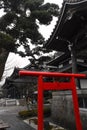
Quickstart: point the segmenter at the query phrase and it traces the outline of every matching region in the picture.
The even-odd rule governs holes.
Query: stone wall
[[[83,130],[87,130],[87,109],[83,108],[80,108],[80,113],[82,122],[83,128]]]
[[[74,111],[73,107],[72,96],[70,91],[63,91],[65,92],[59,91],[55,91],[57,92],[53,92],[52,104],[51,109],[52,107],[52,117],[54,120],[55,121],[59,124],[60,124],[65,127],[70,129],[71,130],[76,130],[76,126],[75,122]],[[81,109],[80,113],[81,115],[82,122],[84,129],[85,130],[87,129],[87,127],[85,123],[86,121],[87,123],[87,114],[82,114],[84,113],[86,113]],[[82,93],[81,91],[78,91],[78,95],[79,97]],[[85,93],[87,92],[86,90]],[[87,108],[86,111],[87,113]]]

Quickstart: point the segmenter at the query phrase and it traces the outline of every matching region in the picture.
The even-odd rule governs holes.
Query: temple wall
[[[82,79],[80,80],[81,88],[85,89],[83,88],[87,88],[87,79]]]
[[[75,120],[73,107],[73,103],[71,93],[70,91],[64,91],[66,92],[59,91],[55,91],[57,92],[53,92],[52,105],[52,118],[55,119],[53,120],[57,122],[57,124],[60,124],[66,128],[69,128],[71,130],[76,130]],[[85,130],[87,129],[87,122],[86,124],[87,120],[87,109],[80,108],[80,111],[82,123],[84,128],[82,129]],[[82,93],[84,92],[78,91],[78,96],[82,96]],[[87,97],[87,91],[86,89],[85,94]]]

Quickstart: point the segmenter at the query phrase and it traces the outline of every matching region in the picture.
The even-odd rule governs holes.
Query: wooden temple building
[[[62,52],[62,55],[57,57],[54,59],[48,62],[47,65],[56,66],[57,68],[56,72],[57,71],[59,72],[82,73],[87,73],[87,0],[64,0],[62,4],[62,7],[59,14],[57,23],[53,32],[48,40],[45,45],[46,48]],[[60,123],[71,130],[76,130],[74,120],[73,106],[71,92],[59,91],[61,92],[53,92],[52,112],[52,117],[59,123]],[[87,79],[81,79],[76,81],[76,85],[77,89],[78,97],[79,104],[81,117],[83,128],[83,130],[86,130],[87,128],[87,84]]]
[[[72,71],[73,73],[77,73],[78,72],[77,63],[77,59],[79,59],[83,60],[86,64],[87,60],[87,1],[85,0],[64,0],[64,2],[63,2],[59,17],[58,16],[58,21],[52,34],[46,44],[46,48],[58,51],[64,52],[64,53],[61,57],[61,58],[59,56],[58,60],[61,59],[63,61],[66,59],[71,58],[72,62]],[[59,63],[58,62],[56,59],[57,63]]]
[[[50,57],[45,56],[41,56],[41,57],[37,59],[39,60],[35,62],[38,62],[36,63],[32,61],[31,64],[28,65],[23,68],[14,68],[14,70],[11,76],[7,77],[5,82],[3,86],[2,87],[3,95],[1,96],[8,98],[6,97],[19,99],[25,97],[29,95],[31,97],[33,96],[31,95],[35,92],[33,91],[37,91],[37,79],[36,77],[28,76],[30,77],[24,76],[19,76],[19,71],[22,70],[26,70],[37,71],[41,71],[45,70],[46,72],[44,65],[44,61],[46,61],[50,59]]]
[[[62,7],[60,13],[58,17],[58,20],[54,30],[47,42],[46,41],[45,47],[48,49],[50,49],[62,52],[62,55],[55,58],[55,59],[48,62],[47,65],[56,66],[58,72],[62,72],[79,73],[86,73],[87,71],[87,0],[64,0],[62,4]],[[77,86],[79,89],[78,83]]]
[[[11,76],[6,78],[6,80],[3,86],[2,86],[4,97],[9,98],[22,99],[29,95],[31,97],[32,97],[32,93],[36,90],[37,86],[37,78],[33,78],[32,76],[27,77],[25,76],[19,76],[19,71],[22,70],[29,70],[29,66],[27,66],[23,68],[15,68]]]

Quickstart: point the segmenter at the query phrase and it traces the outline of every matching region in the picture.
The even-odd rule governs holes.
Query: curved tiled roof
[[[85,0],[62,0],[65,2],[72,3],[84,1]]]
[[[68,47],[69,41],[58,36],[63,35],[61,36],[66,35],[66,37],[72,37],[72,35],[75,31],[76,27],[78,31],[78,28],[80,28],[79,24],[80,26],[81,24],[78,18],[71,21],[73,26],[74,25],[76,26],[72,27],[70,22],[68,25],[69,17],[70,17],[69,15],[73,14],[71,15],[75,14],[76,10],[79,10],[77,11],[81,10],[81,8],[85,9],[83,8],[86,7],[86,13],[87,11],[87,0],[64,0],[64,2],[63,2],[59,17],[56,25],[55,26],[55,27],[50,37],[46,42],[45,46],[46,48],[55,50],[60,51],[67,51],[68,49]],[[63,32],[68,30],[66,30],[69,26],[69,28],[71,27],[72,29],[67,29],[70,31],[68,32],[69,33]],[[61,35],[61,30],[63,27],[64,25],[64,29],[63,29],[64,31],[63,30]],[[57,40],[58,42],[55,46],[54,43],[56,43]],[[62,44],[57,44],[60,43]],[[66,23],[67,21],[67,25]]]

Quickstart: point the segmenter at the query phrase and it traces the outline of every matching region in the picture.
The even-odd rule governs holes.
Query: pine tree
[[[30,49],[29,40],[32,44],[39,45],[40,45],[44,43],[44,39],[43,37],[38,30],[39,26],[38,27],[37,20],[40,24],[49,25],[52,20],[53,16],[58,16],[59,10],[59,9],[58,5],[48,3],[44,4],[44,0],[0,0],[0,9],[3,9],[5,14],[0,18],[0,50],[3,49],[4,49],[7,54],[4,56],[6,56],[4,63],[4,65],[7,58],[7,55],[10,52],[16,52],[17,54],[17,48],[22,44],[25,49],[25,53],[20,52],[19,51],[20,55],[24,56],[28,55],[29,56],[31,55],[34,59],[34,53],[39,52],[38,49],[38,47],[32,51]],[[0,77],[1,78],[2,73],[3,69],[2,69]],[[0,55],[2,55],[2,51],[0,51]],[[43,47],[39,48],[40,49]],[[3,67],[4,69],[4,66]]]

